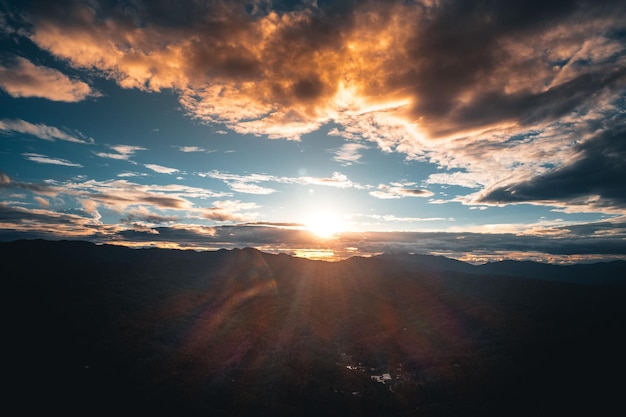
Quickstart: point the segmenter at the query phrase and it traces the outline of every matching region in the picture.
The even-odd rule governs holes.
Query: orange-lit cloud
[[[124,8],[104,1],[34,9],[29,18],[33,26],[29,37],[41,47],[81,68],[96,68],[125,87],[154,91],[176,89],[188,110],[198,117],[227,123],[235,130],[293,138],[326,122],[389,108],[433,137],[492,126],[505,121],[522,124],[551,119],[582,102],[592,90],[612,86],[624,75],[600,76],[589,82],[583,78],[615,65],[611,58],[624,51],[621,42],[603,36],[607,29],[624,23],[608,8],[603,14],[585,15],[588,10],[565,4],[541,18],[520,1],[478,10],[461,2],[410,4],[395,2],[357,4],[340,2],[344,13],[309,4],[290,10],[249,11],[243,2],[178,2],[165,5],[139,2],[133,7]],[[571,60],[589,60],[587,67],[572,65]]]
[[[13,97],[37,97],[44,98],[55,101],[70,102],[76,102],[81,101],[91,96],[99,96],[88,84],[79,80],[72,79],[55,69],[42,66],[37,66],[27,59],[22,57],[16,57],[11,62],[5,65],[0,65],[0,87]]]

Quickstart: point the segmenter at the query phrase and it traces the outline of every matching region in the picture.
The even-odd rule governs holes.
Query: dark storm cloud
[[[618,129],[600,133],[594,138],[576,147],[578,156],[573,163],[561,166],[541,175],[532,178],[526,181],[495,189],[488,192],[480,201],[490,203],[526,202],[552,200],[565,204],[576,205],[589,204],[588,198],[594,198],[592,204],[598,207],[619,208],[626,207],[626,125]]]
[[[508,95],[501,92],[487,92],[479,94],[471,104],[455,109],[452,116],[457,126],[461,125],[466,128],[487,126],[505,120],[515,120],[521,125],[534,125],[538,123],[552,121],[571,112],[584,103],[604,88],[623,87],[626,73],[626,67],[607,73],[586,73],[579,76],[574,79],[544,91],[535,93],[523,92]],[[447,127],[439,132],[450,134],[455,131]]]
[[[624,79],[624,67],[614,62],[579,63],[579,74],[572,79],[547,89],[543,89],[555,76],[556,67],[565,65],[557,60],[558,49],[567,47],[569,43],[582,44],[594,33],[580,33],[586,21],[603,20],[606,30],[611,23],[619,27],[625,20],[617,16],[626,12],[624,2],[582,2],[557,0],[553,1],[445,1],[435,8],[435,15],[424,27],[417,27],[406,49],[410,55],[405,72],[395,73],[388,79],[389,83],[412,89],[417,100],[412,114],[422,118],[433,134],[451,134],[458,130],[513,120],[525,124],[543,119],[553,119],[573,109],[602,89]],[[554,42],[541,43],[550,32],[561,27],[572,32]],[[534,79],[522,82],[518,91],[507,86],[505,76],[514,81],[532,75]],[[529,52],[528,46],[535,52],[531,56],[521,57],[515,55]],[[624,39],[613,38],[623,45]]]

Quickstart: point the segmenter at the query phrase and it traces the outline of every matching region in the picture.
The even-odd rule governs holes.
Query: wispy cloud
[[[454,218],[434,217],[407,217],[391,215],[366,215],[366,217],[387,222],[404,222],[408,223],[419,222],[425,222],[448,221],[454,221]]]
[[[218,179],[224,181],[234,191],[253,194],[270,194],[277,191],[275,189],[259,186],[259,183],[271,182],[279,184],[288,184],[311,185],[326,186],[340,188],[353,188],[362,189],[367,188],[360,184],[353,182],[344,174],[338,172],[334,172],[331,177],[320,177],[304,176],[294,177],[276,176],[265,174],[255,174],[241,175],[228,173],[215,170],[207,173],[199,173],[198,175],[202,177],[208,177]]]
[[[34,199],[41,207],[46,207],[46,208],[50,206],[50,201],[44,198],[39,196],[35,196]]]
[[[464,172],[460,172],[456,172],[448,173],[441,173],[431,174],[424,182],[427,184],[434,184],[453,185],[460,186],[468,188],[478,188],[481,184],[478,180],[477,175]],[[487,173],[484,175],[488,175]]]
[[[43,124],[35,124],[19,119],[0,119],[0,132],[7,134],[15,134],[15,133],[32,135],[41,139],[50,141],[59,140],[83,144],[94,143],[93,138],[85,138],[81,133],[71,134],[56,127]]]
[[[37,66],[27,59],[22,57],[15,57],[9,65],[0,65],[0,88],[4,89],[8,94],[15,98],[26,97],[39,97],[55,101],[70,102],[76,102],[81,101],[91,96],[99,96],[87,83],[69,77],[57,70],[52,68],[41,66]]]
[[[389,185],[383,184],[379,184],[378,189],[370,192],[370,195],[380,199],[397,199],[407,197],[429,197],[433,195],[432,191],[411,187],[416,184],[410,182],[404,183],[396,183],[394,182]]]
[[[263,187],[253,183],[247,182],[231,181],[226,183],[233,191],[241,193],[249,194],[264,195],[271,194],[277,191],[275,189],[267,187]]]
[[[80,164],[74,163],[64,159],[51,157],[40,154],[34,153],[23,153],[22,155],[28,160],[34,162],[42,164],[48,164],[65,166],[76,167],[84,167]]]
[[[185,146],[173,145],[172,147],[184,153],[207,153],[216,152],[214,151],[209,150],[196,146]]]
[[[308,185],[319,185],[340,188],[353,188],[362,189],[366,187],[350,180],[345,174],[338,172],[333,172],[332,177],[320,177],[302,176],[294,178],[281,178],[279,182],[290,183],[294,183]]]
[[[138,151],[144,151],[148,149],[139,146],[125,145],[115,145],[108,147],[114,151],[113,153],[100,152],[96,152],[95,155],[104,158],[119,160],[124,160],[134,162],[129,159]]]
[[[347,143],[340,148],[333,151],[334,155],[334,160],[341,163],[343,165],[351,165],[359,162],[362,156],[361,151],[370,147],[359,143]]]
[[[174,168],[165,167],[160,165],[154,164],[144,164],[145,167],[155,172],[163,174],[171,174],[179,172],[179,170]]]
[[[83,216],[76,214],[61,213],[44,208],[36,209],[11,206],[0,202],[0,237],[14,239],[25,237],[32,238],[80,238],[85,239],[103,237],[107,235],[119,232],[119,227],[102,225],[90,215]]]
[[[124,172],[117,174],[117,177],[121,178],[125,178],[138,177],[145,176],[149,175],[147,173],[131,172]]]
[[[207,173],[199,173],[198,175],[202,177],[208,177],[220,180],[227,184],[233,191],[241,193],[263,195],[271,194],[277,191],[275,189],[258,185],[259,183],[275,181],[275,177],[270,175],[260,174],[240,175],[222,172],[214,170]]]
[[[207,208],[202,210],[201,214],[204,218],[220,222],[229,221],[236,221],[238,222],[249,221],[253,218],[250,214],[245,215],[240,212],[260,208],[256,203],[244,203],[238,200],[224,200],[222,201],[216,201],[213,203],[213,207]]]
[[[130,223],[143,222],[151,224],[160,224],[173,223],[179,220],[179,216],[173,215],[165,215],[157,213],[151,211],[145,206],[139,206],[132,209],[126,211],[126,216],[119,221],[126,223]]]
[[[51,197],[63,197],[74,200],[81,206],[85,200],[93,211],[98,205],[119,213],[125,212],[132,208],[141,206],[161,210],[182,210],[190,212],[201,210],[202,206],[195,204],[192,200],[200,201],[210,199],[228,197],[229,193],[216,192],[208,189],[175,184],[161,185],[154,184],[150,185],[140,184],[124,180],[97,181],[93,180],[59,182],[49,181],[42,183],[33,183],[14,181],[4,174],[0,187],[11,189],[20,189],[29,191],[36,195],[43,195]]]

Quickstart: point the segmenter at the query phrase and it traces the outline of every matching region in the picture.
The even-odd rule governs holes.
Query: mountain
[[[518,261],[508,260],[488,263],[480,265],[474,265],[441,256],[410,254],[383,254],[374,258],[387,263],[394,268],[402,268],[408,272],[416,270],[447,272],[459,272],[483,275],[492,275],[523,278],[574,283],[586,285],[626,286],[626,261],[599,262],[588,264],[575,264],[565,265],[551,264],[528,261]]]
[[[589,264],[560,265],[539,263],[527,261],[501,261],[499,262],[489,263],[479,266],[480,273],[517,277],[575,283],[588,285],[626,286],[626,261],[601,262]]]
[[[597,277],[625,271],[620,263],[553,268],[549,265],[516,263],[475,266],[441,257],[395,254],[330,263],[264,253],[251,248],[205,252],[158,249],[135,249],[73,241],[17,241],[0,244],[5,332],[5,377],[10,388],[4,395],[26,415],[60,411],[66,415],[375,416],[494,416],[606,414],[622,404],[621,379],[625,371],[623,327],[626,314],[624,285],[596,285]],[[544,280],[547,270],[574,277],[593,274],[585,284]],[[536,272],[542,279],[526,278]]]

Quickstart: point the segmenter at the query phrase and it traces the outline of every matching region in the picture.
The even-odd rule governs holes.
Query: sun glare
[[[320,211],[312,215],[305,224],[308,230],[320,238],[331,238],[336,234],[342,231],[343,227],[341,220],[336,214],[324,211]]]

